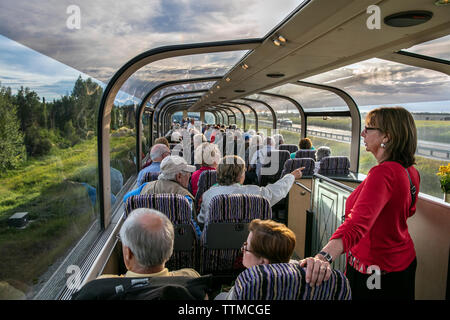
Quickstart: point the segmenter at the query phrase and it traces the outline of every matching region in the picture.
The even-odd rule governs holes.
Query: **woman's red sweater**
[[[393,272],[405,270],[412,262],[416,255],[413,242],[408,231],[407,219],[415,213],[416,203],[410,208],[412,200],[410,189],[410,183],[405,168],[395,161],[386,161],[370,169],[366,178],[347,199],[345,207],[345,221],[334,233],[331,239],[342,239],[344,247],[344,252],[351,252],[351,256],[355,257],[353,267],[359,271],[365,273],[368,266],[375,265],[385,272]],[[416,201],[419,191],[420,177],[418,171],[412,166],[408,168],[411,179],[417,190]]]

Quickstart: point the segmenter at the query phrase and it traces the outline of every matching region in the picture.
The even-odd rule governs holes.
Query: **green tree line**
[[[70,147],[95,134],[97,110],[103,93],[102,87],[90,79],[84,80],[79,76],[70,95],[63,96],[50,102],[40,99],[36,92],[22,86],[16,94],[12,94],[11,88],[0,86],[0,170],[17,168],[26,158],[42,156],[48,154],[53,146],[64,148]]]

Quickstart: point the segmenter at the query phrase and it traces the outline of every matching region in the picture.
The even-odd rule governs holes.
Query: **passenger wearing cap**
[[[195,215],[195,208],[194,201],[195,197],[188,191],[188,185],[192,172],[196,171],[196,167],[188,164],[184,158],[179,156],[167,156],[161,163],[160,168],[162,173],[158,176],[158,180],[147,183],[142,189],[140,193],[141,195],[146,194],[179,194],[187,198],[191,206],[193,214]],[[198,227],[195,216],[191,217],[198,235],[202,234],[199,227]]]
[[[140,194],[156,194],[169,193],[178,194],[190,197],[193,201],[194,197],[187,189],[190,177],[192,172],[196,171],[196,166],[188,165],[185,159],[179,156],[168,156],[161,162],[160,167],[161,173],[158,177],[158,180],[147,183],[142,190]]]

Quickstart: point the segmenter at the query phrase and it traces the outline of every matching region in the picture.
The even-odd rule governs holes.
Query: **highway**
[[[424,157],[436,160],[450,160],[450,144],[434,142],[432,141],[418,140],[418,146],[416,154]],[[327,128],[316,126],[308,126],[307,133],[308,136],[314,136],[337,141],[347,143],[351,143],[351,132],[346,130],[341,130],[337,129]],[[300,133],[300,125],[294,123],[292,127],[278,126],[278,129],[292,131]],[[271,121],[260,120],[259,123],[264,123],[269,125],[273,125]],[[363,140],[361,137],[361,144],[364,145]]]

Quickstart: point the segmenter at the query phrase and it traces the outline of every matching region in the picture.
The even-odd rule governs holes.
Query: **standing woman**
[[[346,274],[350,282],[353,299],[414,299],[415,275],[417,263],[414,245],[408,230],[407,219],[415,213],[417,195],[419,191],[420,177],[418,172],[413,166],[415,159],[414,155],[417,147],[417,134],[413,116],[402,107],[380,107],[369,112],[365,121],[365,127],[361,134],[367,151],[371,152],[379,163],[369,171],[366,178],[346,200],[345,221],[334,233],[324,248],[313,258],[308,258],[302,261],[302,265],[307,265],[307,280],[316,285],[329,278],[330,270],[329,263],[338,258],[342,253],[346,253],[347,263]],[[370,290],[367,285],[367,281],[374,271],[372,266],[376,266],[381,270],[380,287]]]

